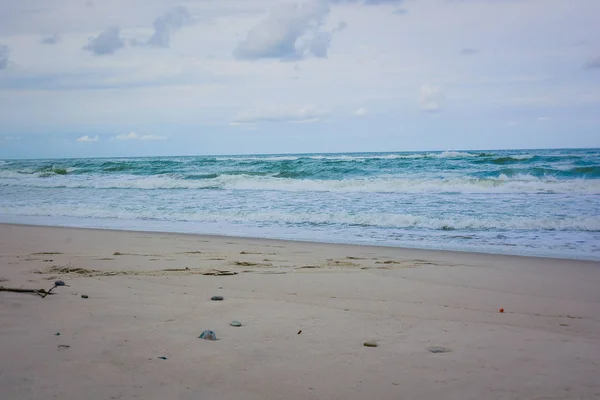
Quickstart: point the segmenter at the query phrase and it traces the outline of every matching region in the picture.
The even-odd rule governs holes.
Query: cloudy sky
[[[0,158],[10,158],[323,152],[572,147],[600,147],[600,0],[65,0],[0,0]]]

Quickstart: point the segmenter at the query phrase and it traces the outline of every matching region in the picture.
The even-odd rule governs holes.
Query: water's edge
[[[215,233],[207,233],[179,230],[181,231],[165,230],[158,227],[151,229],[151,227],[137,228],[109,224],[96,226],[92,224],[81,225],[64,223],[44,223],[40,221],[24,221],[18,222],[0,215],[0,226],[10,226],[53,229],[51,228],[97,231],[149,234],[179,235],[196,237],[200,239],[205,238],[223,238],[235,240],[263,240],[278,243],[303,243],[321,245],[349,246],[354,247],[396,249],[400,251],[412,251],[455,254],[472,255],[496,257],[513,257],[531,259],[540,259],[585,262],[600,263],[600,258],[551,256],[542,254],[522,254],[510,252],[453,249],[429,247],[409,247],[387,244],[379,244],[321,240],[283,238],[272,236],[250,236]]]

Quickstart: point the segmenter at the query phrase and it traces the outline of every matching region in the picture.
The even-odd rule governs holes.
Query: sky
[[[57,0],[0,0],[0,158],[31,158],[337,152],[586,147],[600,147],[600,0]]]

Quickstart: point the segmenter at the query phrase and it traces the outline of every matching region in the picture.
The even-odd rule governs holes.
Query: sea
[[[47,225],[208,234],[479,252],[595,260],[600,260],[600,149],[555,149],[551,150],[510,150],[270,155],[55,159],[49,160],[0,160],[0,222]]]

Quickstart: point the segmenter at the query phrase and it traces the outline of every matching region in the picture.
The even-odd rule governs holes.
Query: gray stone
[[[210,330],[206,330],[204,331],[203,331],[199,337],[199,338],[207,340],[217,340],[216,333]]]
[[[231,322],[230,325],[234,327],[241,327],[242,325],[243,324],[239,321],[235,320]]]
[[[215,301],[222,301],[224,298],[221,296],[214,296],[210,298],[212,299],[210,300]]]
[[[81,298],[88,299],[88,295],[83,294],[82,293]]]
[[[365,341],[364,346],[369,347],[378,347],[378,343],[374,340],[371,340],[366,342]]]
[[[444,353],[451,352],[451,349],[447,348],[434,346],[435,347],[431,347],[427,348],[428,351],[432,353]]]

